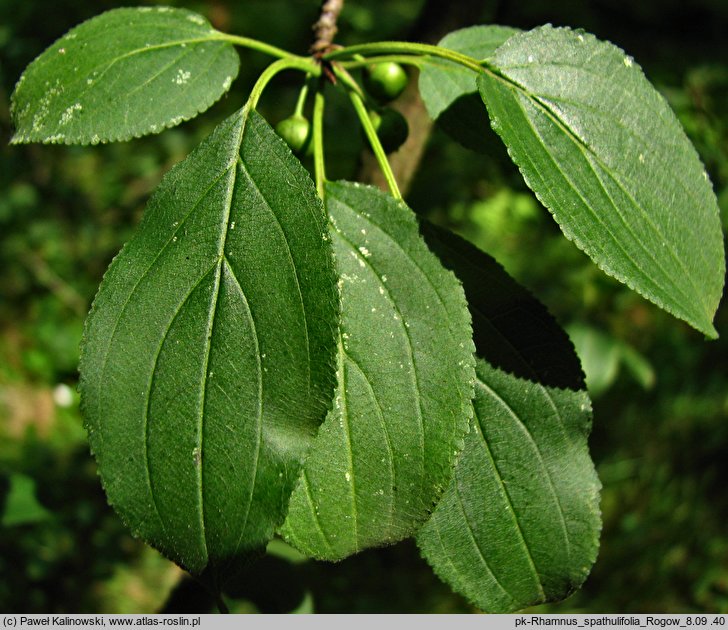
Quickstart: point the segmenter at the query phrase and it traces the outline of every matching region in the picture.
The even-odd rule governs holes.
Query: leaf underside
[[[219,39],[219,35],[201,15],[182,9],[146,7],[114,9],[89,20],[68,32],[31,63],[21,77],[12,96],[12,116],[16,131],[13,143],[36,142],[82,144],[124,140],[159,131],[193,117],[208,108],[228,90],[239,70],[239,58],[232,45]]]
[[[478,344],[479,351],[495,346],[495,366],[478,359],[475,393],[475,416],[451,483],[431,519],[421,529],[416,540],[427,560],[446,583],[487,612],[509,612],[542,602],[563,599],[583,583],[597,555],[600,526],[598,479],[588,453],[587,438],[591,424],[591,406],[583,387],[583,377],[572,345],[541,304],[515,283],[497,263],[457,237],[429,227],[424,231],[429,245],[462,280],[472,309],[475,335],[486,333],[492,341]],[[510,317],[522,322],[525,337],[509,324]],[[546,383],[570,384],[573,388],[558,388]]]
[[[110,265],[87,321],[80,366],[82,402],[92,448],[108,498],[132,531],[193,573],[226,566],[267,543],[285,518],[288,500],[310,444],[331,403],[335,382],[336,331],[338,312],[334,268],[323,209],[308,174],[259,114],[242,110],[221,124],[203,144],[166,176],[150,202],[138,232]]]
[[[443,59],[423,65],[419,78],[420,93],[431,118],[454,139],[467,148],[481,152],[489,152],[489,140],[497,142],[482,111],[482,100],[479,96],[475,73],[467,68]],[[521,31],[518,29],[494,25],[470,27],[451,32],[439,42],[438,46],[467,55],[476,60],[483,60],[492,56],[497,48],[511,36]]]
[[[703,166],[672,111],[632,59],[616,46],[568,29],[546,26],[512,37],[498,49],[490,61],[497,73],[482,73],[477,81],[493,125],[536,196],[553,214],[565,235],[588,254],[603,270],[710,337],[718,336],[711,322],[722,293],[725,268],[723,242],[717,203]]]
[[[412,535],[429,514],[449,482],[456,453],[460,450],[472,410],[473,351],[471,327],[462,289],[454,276],[443,268],[422,241],[414,214],[402,203],[373,188],[339,182],[326,186],[326,198],[342,303],[338,363],[338,387],[333,408],[321,428],[291,501],[289,514],[281,533],[307,555],[335,561],[368,547],[390,544]]]

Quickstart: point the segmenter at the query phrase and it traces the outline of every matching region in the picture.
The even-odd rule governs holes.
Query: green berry
[[[378,102],[383,104],[391,101],[399,96],[405,88],[408,81],[408,77],[402,66],[394,62],[387,62],[370,65],[365,68],[363,74],[363,80],[364,86],[368,93]]]
[[[309,122],[305,117],[298,115],[294,115],[281,121],[275,126],[275,130],[287,143],[293,152],[300,155],[305,153],[310,143],[311,133],[311,126]]]
[[[391,153],[397,150],[407,139],[409,130],[407,122],[403,115],[397,111],[389,108],[386,108],[379,111],[370,111],[369,116],[380,140],[385,153]]]

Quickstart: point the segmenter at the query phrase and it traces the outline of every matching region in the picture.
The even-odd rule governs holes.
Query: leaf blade
[[[477,606],[488,612],[510,612],[529,605],[563,598],[583,582],[596,556],[599,527],[598,495],[599,483],[586,447],[592,411],[584,387],[584,379],[572,345],[541,304],[509,278],[494,260],[452,235],[426,225],[427,243],[463,281],[473,314],[478,351],[492,352],[493,365],[478,359],[473,429],[467,434],[464,449],[456,465],[454,478],[433,515],[416,536],[422,553],[440,577]],[[508,322],[515,315],[529,333],[524,336]]]
[[[607,272],[662,308],[711,337],[717,335],[711,321],[721,296],[725,264],[717,203],[700,160],[670,109],[629,56],[616,47],[587,34],[545,26],[509,39],[490,60],[499,74],[482,74],[477,81],[492,122],[531,189],[554,216],[565,235]]]
[[[340,559],[369,546],[387,545],[409,536],[428,515],[451,476],[455,450],[459,450],[469,417],[472,373],[472,347],[470,326],[461,290],[453,276],[442,268],[420,239],[414,215],[407,207],[373,188],[341,183],[327,185],[326,199],[342,297],[342,317],[338,365],[339,381],[334,408],[323,424],[305,466],[300,485],[292,495],[288,517],[281,533],[304,553],[320,558]]]
[[[478,94],[476,73],[459,65],[439,58],[436,63],[425,64],[420,72],[419,81],[420,93],[429,114],[451,137],[467,148],[481,152],[487,152],[489,146],[487,139],[492,133],[482,115],[482,102]],[[484,25],[464,28],[450,33],[439,42],[438,46],[467,55],[477,60],[483,60],[492,56],[497,48],[511,36],[521,31],[519,29],[494,25]]]
[[[150,203],[139,231],[110,266],[88,319],[81,360],[81,393],[89,437],[110,502],[136,533],[193,573],[222,567],[264,545],[284,519],[288,498],[307,450],[328,407],[334,384],[334,333],[338,311],[331,253],[322,210],[310,178],[276,134],[257,114],[243,110],[220,125],[209,139],[166,177]]]
[[[16,130],[12,143],[41,141],[54,143],[83,144],[122,140],[157,132],[191,118],[208,108],[227,91],[238,72],[239,59],[232,45],[219,39],[219,35],[202,16],[185,9],[155,8],[124,8],[111,10],[81,24],[62,37],[31,63],[21,77],[12,96],[12,115]]]

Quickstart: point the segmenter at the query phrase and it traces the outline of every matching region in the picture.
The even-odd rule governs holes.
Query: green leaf
[[[510,38],[489,61],[496,72],[483,73],[477,82],[495,128],[527,182],[542,203],[553,213],[564,234],[608,273],[710,337],[718,336],[711,322],[722,293],[725,265],[722,236],[716,199],[703,166],[672,111],[632,59],[616,46],[568,29],[546,26]]]
[[[390,544],[412,535],[432,510],[451,478],[455,455],[461,448],[472,410],[473,352],[470,323],[462,289],[454,276],[443,268],[421,239],[414,214],[404,204],[373,188],[346,183],[327,184],[326,201],[343,305],[338,360],[338,388],[333,409],[322,426],[291,501],[289,514],[282,532],[287,540],[308,555],[334,561],[368,547]]]
[[[496,139],[482,113],[482,101],[479,95],[476,81],[477,76],[473,71],[443,59],[432,60],[424,65],[419,75],[419,87],[421,95],[430,116],[452,137],[467,148],[482,152],[488,152],[489,143]],[[477,60],[483,60],[492,56],[497,48],[511,36],[519,32],[519,29],[494,25],[469,27],[449,33],[439,42],[438,46],[465,54]]]
[[[309,176],[284,143],[257,113],[243,110],[224,121],[200,147],[168,174],[151,200],[138,232],[113,262],[104,279],[87,322],[80,367],[82,402],[91,444],[109,500],[133,531],[193,573],[215,568],[266,544],[285,518],[288,500],[307,452],[333,398],[338,307],[333,261],[324,212]]]
[[[159,131],[194,117],[208,108],[227,91],[238,72],[239,58],[232,45],[220,39],[221,35],[200,15],[183,9],[145,7],[115,9],[102,14],[72,29],[32,62],[21,77],[12,96],[12,117],[17,130],[12,142],[91,143],[124,140]]]
[[[489,353],[495,364],[478,359],[474,407],[476,413],[452,481],[431,519],[421,529],[416,539],[424,555],[439,576],[478,607],[488,612],[510,612],[530,605],[564,598],[584,581],[597,555],[600,524],[598,501],[599,485],[586,443],[591,421],[591,407],[583,386],[583,377],[572,345],[541,304],[520,287],[494,261],[455,236],[427,228],[427,243],[463,281],[473,315],[479,352]],[[572,384],[576,389],[554,387],[546,383]]]

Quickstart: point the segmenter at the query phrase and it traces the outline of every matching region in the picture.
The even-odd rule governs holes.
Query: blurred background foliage
[[[106,503],[87,447],[78,404],[76,367],[83,320],[106,266],[135,229],[147,199],[165,171],[186,156],[224,117],[239,107],[267,59],[243,50],[241,73],[230,94],[203,116],[176,129],[129,143],[92,147],[10,146],[9,96],[24,67],[68,28],[119,3],[111,0],[77,0],[70,2],[0,0],[0,489],[0,612],[131,612],[212,610],[209,597],[160,555],[129,535]],[[581,355],[594,398],[595,422],[590,446],[603,484],[604,527],[600,557],[584,588],[563,603],[533,609],[552,612],[728,612],[728,340],[728,308],[720,308],[716,324],[722,339],[711,343],[607,277],[560,235],[556,225],[527,189],[496,138],[490,138],[488,155],[469,152],[435,128],[407,199],[418,213],[457,231],[500,260],[512,275],[532,290],[569,330]],[[463,3],[479,17],[471,23],[498,23],[527,28],[547,22],[583,28],[622,47],[635,57],[672,105],[702,157],[719,196],[724,227],[728,218],[728,8],[726,0],[539,1],[449,2],[454,24]],[[235,612],[467,612],[473,609],[434,577],[411,542],[363,553],[335,565],[307,561],[278,540],[269,551],[228,593]],[[318,0],[192,0],[167,3],[198,10],[220,29],[253,36],[301,53],[307,49]],[[348,0],[340,22],[339,42],[407,38],[436,0]],[[345,103],[329,105],[328,160],[332,176],[354,178],[360,163],[361,141]],[[299,77],[283,77],[265,93],[261,107],[272,123],[291,114]]]

